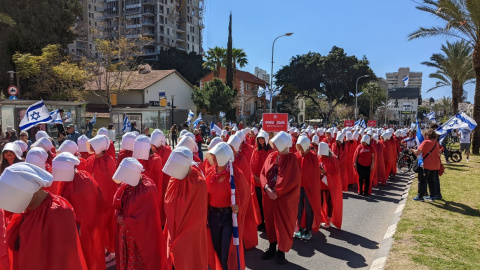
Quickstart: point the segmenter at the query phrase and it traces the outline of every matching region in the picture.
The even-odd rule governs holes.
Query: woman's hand
[[[237,205],[231,205],[231,206],[233,213],[238,214],[239,210],[239,206]]]
[[[276,200],[277,198],[277,197],[276,193],[269,188],[267,188],[266,191],[267,194],[271,200]]]

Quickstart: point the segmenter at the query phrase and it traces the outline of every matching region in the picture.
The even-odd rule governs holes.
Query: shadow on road
[[[266,260],[267,261],[261,260],[261,255],[265,252],[257,248],[245,251],[245,263],[247,268],[254,270],[277,269],[300,270],[307,270],[307,268],[300,266],[289,261],[289,262],[284,265],[278,265],[274,259]],[[288,261],[288,253],[286,253],[286,257]]]

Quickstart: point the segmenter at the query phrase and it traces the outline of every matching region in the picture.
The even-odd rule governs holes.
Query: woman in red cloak
[[[10,269],[9,267],[8,250],[6,242],[5,233],[6,233],[5,218],[4,210],[0,208],[0,269],[2,270],[6,270]]]
[[[227,143],[220,142],[205,155],[210,163],[215,166],[215,170],[210,171],[206,178],[206,182],[208,191],[208,221],[210,229],[210,238],[214,251],[209,253],[209,256],[214,255],[218,257],[217,264],[210,264],[210,269],[237,269],[238,259],[240,262],[240,268],[245,269],[243,240],[244,223],[249,202],[251,197],[249,192],[250,188],[241,171],[235,166],[231,162],[234,158],[233,152]],[[232,213],[238,213],[239,251],[240,258],[237,258],[237,248],[233,245],[232,236],[233,225],[232,222]],[[230,170],[230,166],[233,166],[234,178],[236,189],[235,197],[236,205],[231,205]],[[216,261],[209,259],[209,262]]]
[[[199,157],[198,151],[201,151],[201,149],[198,149],[198,145],[195,141],[194,136],[193,134],[188,132],[183,136],[179,138],[181,138],[177,145],[178,146],[182,146],[186,147],[192,151],[193,153],[193,157],[195,165],[195,169],[200,171],[201,173],[205,175],[205,168],[202,161]]]
[[[338,132],[336,137],[336,141],[332,146],[332,151],[337,158],[338,158],[339,164],[341,168],[347,168],[347,160],[349,152],[349,150],[348,146],[344,141],[344,136],[342,132]],[[344,191],[348,191],[348,170],[345,169],[340,171],[341,175],[342,185],[342,190]]]
[[[309,149],[310,141],[306,136],[300,136],[296,146],[297,150],[296,154],[301,172],[301,177],[300,200],[298,206],[297,223],[300,229],[294,234],[295,237],[306,240],[310,240],[313,234],[317,232],[320,226],[321,216],[320,177],[320,173],[317,154]],[[303,222],[302,217],[305,221]]]
[[[331,227],[331,223],[339,229],[341,229],[343,217],[343,198],[342,185],[340,177],[340,167],[337,159],[330,151],[328,144],[322,142],[319,145],[319,151],[318,156],[322,181],[321,185],[322,201],[322,227],[327,228]]]
[[[346,139],[345,143],[348,147],[348,151],[346,160],[347,160],[346,166],[345,169],[347,173],[348,185],[355,184],[354,181],[355,180],[354,176],[353,157],[357,146],[358,146],[355,140],[353,140],[353,134],[351,131],[347,131],[345,135]]]
[[[260,213],[260,220],[256,220],[259,225],[257,228],[259,230],[264,230],[265,228],[263,207],[262,190],[261,186],[260,177],[261,171],[268,156],[273,150],[268,142],[269,140],[269,135],[263,130],[258,133],[257,140],[257,145],[253,152],[250,164],[252,179],[255,186],[255,192]],[[258,218],[258,215],[255,217]]]
[[[375,176],[375,170],[376,151],[373,146],[370,145],[370,137],[367,135],[363,135],[361,143],[357,148],[354,155],[354,160],[355,176],[358,181],[358,195],[370,196],[372,187],[372,180]]]
[[[116,159],[116,154],[114,145],[113,141],[112,141],[109,139],[109,146],[105,152],[105,154],[112,157],[115,162]],[[97,136],[102,135],[108,136],[106,137],[109,138],[108,134],[108,131],[104,126],[97,131]]]
[[[105,205],[105,210],[103,216],[104,226],[102,234],[105,238],[106,251],[110,253],[115,253],[115,226],[114,209],[112,205],[114,196],[118,186],[115,182],[112,181],[112,177],[115,172],[115,162],[112,157],[105,154],[105,152],[109,146],[109,139],[103,135],[99,135],[87,141],[87,148],[92,155],[87,160],[87,164],[86,171],[91,174],[101,189]],[[113,255],[109,255],[109,260],[114,259]]]
[[[166,146],[165,137],[162,131],[156,128],[151,134],[150,138],[151,138],[152,151],[157,154],[161,158],[162,162],[162,169],[165,165],[165,163],[168,159],[172,151],[170,146]],[[162,200],[165,196],[166,189],[171,176],[163,174],[162,189],[161,198]],[[161,210],[161,214],[162,226],[166,225],[165,224],[165,210],[162,202]]]
[[[77,144],[78,148],[79,156],[87,160],[90,156],[91,155],[88,150],[86,144],[89,138],[87,136],[83,135],[77,139]]]
[[[392,135],[390,131],[386,132],[382,134],[383,142],[382,140],[384,158],[385,172],[385,177],[388,181],[388,179],[393,172],[393,167],[397,165],[395,164],[394,163],[394,153],[393,145],[390,141],[391,135]]]
[[[104,242],[102,239],[102,234],[103,223],[98,221],[98,214],[103,213],[103,198],[102,193],[98,185],[93,178],[88,172],[75,169],[81,163],[75,156],[68,152],[64,152],[57,155],[52,164],[53,181],[58,181],[56,193],[64,198],[73,206],[75,212],[77,227],[80,233],[80,240],[88,269],[94,270],[96,269],[101,270],[106,268],[104,253],[105,249]]]
[[[211,165],[208,160],[208,159],[205,158],[203,164],[203,165],[205,169],[205,175],[208,175],[211,171],[215,169],[215,165]],[[215,146],[219,143],[224,141],[219,137],[213,137],[215,138],[211,139],[210,143],[207,148],[208,152],[209,151]]]
[[[184,147],[177,147],[171,154],[166,163],[163,170],[164,174],[171,176],[167,189],[164,202],[166,215],[166,223],[164,233],[167,245],[167,269],[169,270],[173,267],[177,270],[182,270],[199,269],[204,270],[208,269],[207,212],[208,198],[207,187],[204,176],[198,171],[192,168],[193,154],[190,150]]]
[[[21,150],[19,146],[13,143],[7,143],[2,150],[2,155],[0,169],[0,174],[8,167],[12,165],[13,164],[23,161],[22,154]]]
[[[143,166],[134,158],[125,158],[122,162],[112,178],[116,182],[121,183],[114,197],[114,203],[116,222],[116,268],[120,270],[135,269],[148,269],[152,270],[157,269],[162,270],[166,268],[166,244],[162,232],[160,216],[160,210],[157,186],[144,174],[142,174]]]
[[[78,234],[74,211],[70,203],[62,197],[48,193],[40,188],[48,186],[52,183],[52,175],[37,166],[25,162],[10,165],[0,177],[0,208],[15,213],[11,218],[7,228],[6,234],[10,265],[10,269],[17,270],[38,269],[61,270],[67,269],[78,270],[86,270],[87,268]],[[48,248],[44,247],[48,242]]]
[[[330,128],[325,132],[325,138],[321,141],[327,143],[332,150],[333,145],[335,142],[335,138],[332,136],[335,134],[332,134],[334,129]]]
[[[379,184],[384,185],[386,184],[385,169],[384,157],[383,152],[383,144],[378,139],[378,135],[374,133],[373,138],[376,142],[377,164],[376,162],[377,170],[376,168],[378,182]]]
[[[133,148],[134,142],[137,136],[134,133],[130,132],[126,132],[122,137],[121,145],[117,160],[116,161],[116,167],[117,169],[119,165],[123,159],[128,157],[132,157],[133,152]]]
[[[278,264],[286,264],[285,253],[289,251],[293,243],[293,235],[297,218],[298,204],[300,197],[300,170],[296,156],[289,151],[292,142],[289,135],[285,132],[281,131],[270,141],[270,143],[275,152],[271,153],[267,158],[264,164],[260,177],[263,193],[263,202],[266,230],[270,246],[262,255],[262,260],[267,260],[276,256],[276,260]],[[278,251],[276,251],[277,247],[278,242]]]
[[[48,156],[46,163],[48,166],[46,167],[51,167],[53,159],[55,156],[55,152],[52,152],[52,148],[55,149],[50,139],[48,138],[43,137],[39,139],[36,142],[31,145],[31,148],[38,147],[42,148],[43,149],[47,152]]]

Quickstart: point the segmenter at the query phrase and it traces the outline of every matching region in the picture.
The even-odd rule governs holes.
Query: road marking
[[[380,270],[384,269],[387,259],[387,257],[382,257],[375,259],[372,264],[370,270]]]
[[[385,234],[384,238],[382,239],[392,238],[395,233],[397,226],[397,224],[393,224],[389,226],[386,233]]]
[[[405,204],[402,204],[398,205],[396,210],[395,213],[396,214],[402,212],[405,206]]]

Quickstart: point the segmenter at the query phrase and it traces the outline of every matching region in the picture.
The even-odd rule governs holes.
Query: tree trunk
[[[477,124],[480,123],[480,43],[477,43],[474,50],[473,54],[473,58],[474,68],[476,75],[476,83],[474,99],[474,104],[473,117]],[[479,154],[480,146],[480,125],[477,125],[473,133],[472,148],[472,154]]]
[[[461,100],[461,98],[463,94],[463,90],[462,86],[458,80],[453,80],[452,83],[452,104],[453,114],[456,114],[458,111],[458,104]]]

